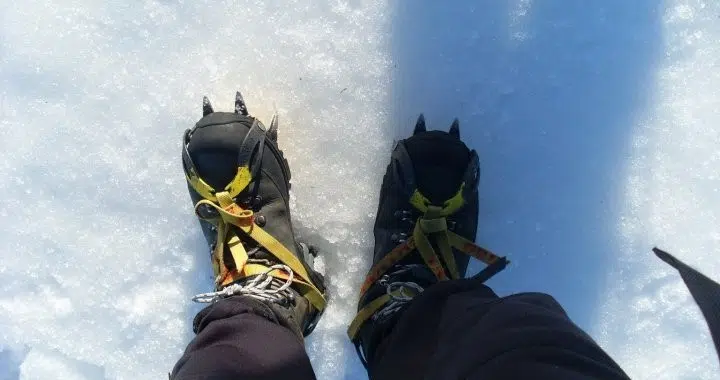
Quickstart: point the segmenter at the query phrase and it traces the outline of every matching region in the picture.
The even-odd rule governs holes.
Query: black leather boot
[[[424,116],[420,115],[412,137],[398,142],[394,149],[382,183],[378,209],[374,227],[375,245],[372,267],[363,286],[358,306],[358,315],[348,331],[358,349],[361,360],[371,362],[376,347],[389,332],[408,302],[427,287],[444,280],[464,278],[471,254],[490,264],[502,259],[474,245],[478,220],[478,196],[479,164],[476,152],[468,148],[459,138],[459,123],[455,119],[449,131],[426,131]]]
[[[235,112],[215,112],[206,97],[203,101],[203,116],[192,129],[187,130],[184,135],[182,159],[190,194],[211,252],[217,292],[198,296],[199,300],[209,302],[228,296],[241,295],[252,297],[266,303],[284,319],[290,320],[291,328],[301,335],[308,335],[316,325],[325,306],[324,278],[312,268],[312,261],[315,253],[312,248],[296,240],[291,222],[289,206],[290,174],[289,166],[277,144],[277,118],[273,118],[270,128],[266,129],[260,121],[249,115],[239,91],[236,96]]]

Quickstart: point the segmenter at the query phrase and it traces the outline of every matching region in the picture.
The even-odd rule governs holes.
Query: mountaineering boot
[[[249,115],[243,97],[237,92],[234,112],[215,112],[207,98],[203,98],[203,116],[194,127],[184,133],[182,158],[190,195],[210,250],[215,279],[215,292],[198,295],[194,299],[199,302],[211,302],[234,295],[242,295],[256,299],[269,306],[281,321],[302,337],[311,333],[325,308],[325,291],[323,277],[312,268],[315,250],[296,240],[292,226],[289,208],[290,172],[289,166],[277,144],[277,117],[273,117],[270,128],[266,129],[259,120]]]
[[[383,179],[374,229],[375,243],[373,264],[361,289],[357,316],[347,332],[358,349],[361,361],[365,364],[373,359],[374,349],[389,332],[407,303],[426,288],[439,281],[464,278],[471,255],[488,264],[486,278],[505,267],[507,261],[474,244],[478,221],[478,196],[479,164],[476,152],[468,148],[460,139],[459,123],[456,118],[448,131],[426,131],[425,118],[421,114],[415,127],[413,136],[397,143]]]

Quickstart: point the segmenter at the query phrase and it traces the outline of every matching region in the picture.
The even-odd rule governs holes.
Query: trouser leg
[[[371,379],[419,378],[442,379],[515,379],[520,378],[557,379],[628,379],[621,368],[599,347],[595,341],[572,322],[557,301],[549,295],[537,293],[524,293],[500,298],[488,287],[477,281],[466,279],[439,283],[430,287],[409,304],[386,337],[378,347],[369,368]]]
[[[224,380],[237,379],[316,379],[302,340],[278,318],[268,306],[249,297],[235,296],[218,301],[200,312],[194,320],[194,330],[197,335],[188,346],[184,354],[175,366],[171,378],[175,380],[204,379]]]

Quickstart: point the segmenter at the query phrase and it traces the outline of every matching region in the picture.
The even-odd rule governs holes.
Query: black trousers
[[[570,320],[560,305],[549,294],[525,293],[500,298],[486,286],[473,279],[443,282],[432,286],[411,302],[387,337],[382,341],[369,365],[369,378],[377,379],[628,379],[627,375],[593,340]],[[201,379],[315,379],[314,374],[302,341],[287,327],[282,326],[268,306],[249,298],[238,296],[222,300],[201,311],[195,319],[194,328],[197,335],[174,368],[172,378],[178,380]]]

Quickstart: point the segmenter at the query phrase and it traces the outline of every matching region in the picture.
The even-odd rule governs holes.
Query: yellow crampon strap
[[[466,184],[462,182],[458,191],[454,196],[444,202],[442,208],[434,207],[436,208],[439,216],[449,216],[461,208],[465,203],[463,196],[463,192]],[[430,207],[431,203],[417,188],[412,194],[409,200],[410,204],[418,210],[422,212],[427,212]]]
[[[248,166],[240,166],[234,178],[224,189],[229,195],[231,199],[235,197],[246,188],[252,179],[252,175]],[[199,177],[192,166],[187,173],[186,171],[186,178],[188,182],[195,191],[204,198],[211,201],[218,201],[216,194],[216,190]]]
[[[420,254],[427,265],[440,281],[449,280],[429,239],[433,237],[437,245],[440,250],[448,270],[451,279],[457,279],[459,276],[453,254],[450,246],[446,218],[441,215],[441,209],[433,206],[429,206],[424,216],[417,221],[413,233],[413,238]]]
[[[456,196],[445,202],[443,208],[430,205],[426,198],[416,190],[411,197],[411,203],[426,214],[417,220],[411,237],[405,242],[399,245],[371,268],[361,289],[360,298],[394,265],[416,249],[421,256],[425,263],[440,281],[459,278],[459,274],[453,253],[453,248],[481,261],[489,266],[499,261],[500,257],[453,232],[448,230],[446,217],[459,209],[464,203],[462,196],[463,184]],[[358,331],[364,323],[394,298],[394,293],[401,290],[395,290],[377,298],[358,311],[348,330],[348,334],[351,340],[355,341]],[[431,241],[438,248],[449,273],[445,271]]]
[[[398,297],[411,298],[417,296],[420,292],[407,288],[401,287],[379,297],[372,301],[358,312],[348,329],[348,334],[353,340],[364,322],[389,302],[393,300],[394,297]],[[415,292],[410,294],[405,293],[409,290]]]
[[[217,242],[212,254],[213,269],[216,276],[215,281],[217,290],[241,278],[264,273],[270,268],[266,266],[257,264],[248,264],[248,255],[240,239],[235,232],[238,229],[254,240],[282,263],[292,269],[295,274],[293,280],[298,292],[306,298],[319,311],[324,311],[326,301],[321,291],[313,284],[307,271],[300,260],[280,242],[254,223],[254,211],[244,209],[234,202],[233,197],[237,196],[251,181],[250,171],[244,167],[240,167],[236,176],[223,192],[216,192],[208,185],[198,177],[194,182],[188,176],[188,181],[197,192],[206,199],[200,200],[195,206],[196,212],[200,218],[209,222],[216,226],[217,232]],[[198,211],[201,206],[208,207],[217,211],[218,216],[213,218],[203,217]],[[234,262],[234,266],[228,266],[224,261],[224,250],[226,246],[229,250]],[[289,279],[279,271],[273,271],[269,274],[276,278]],[[230,228],[234,225],[237,229]],[[199,184],[200,188],[195,187]]]

